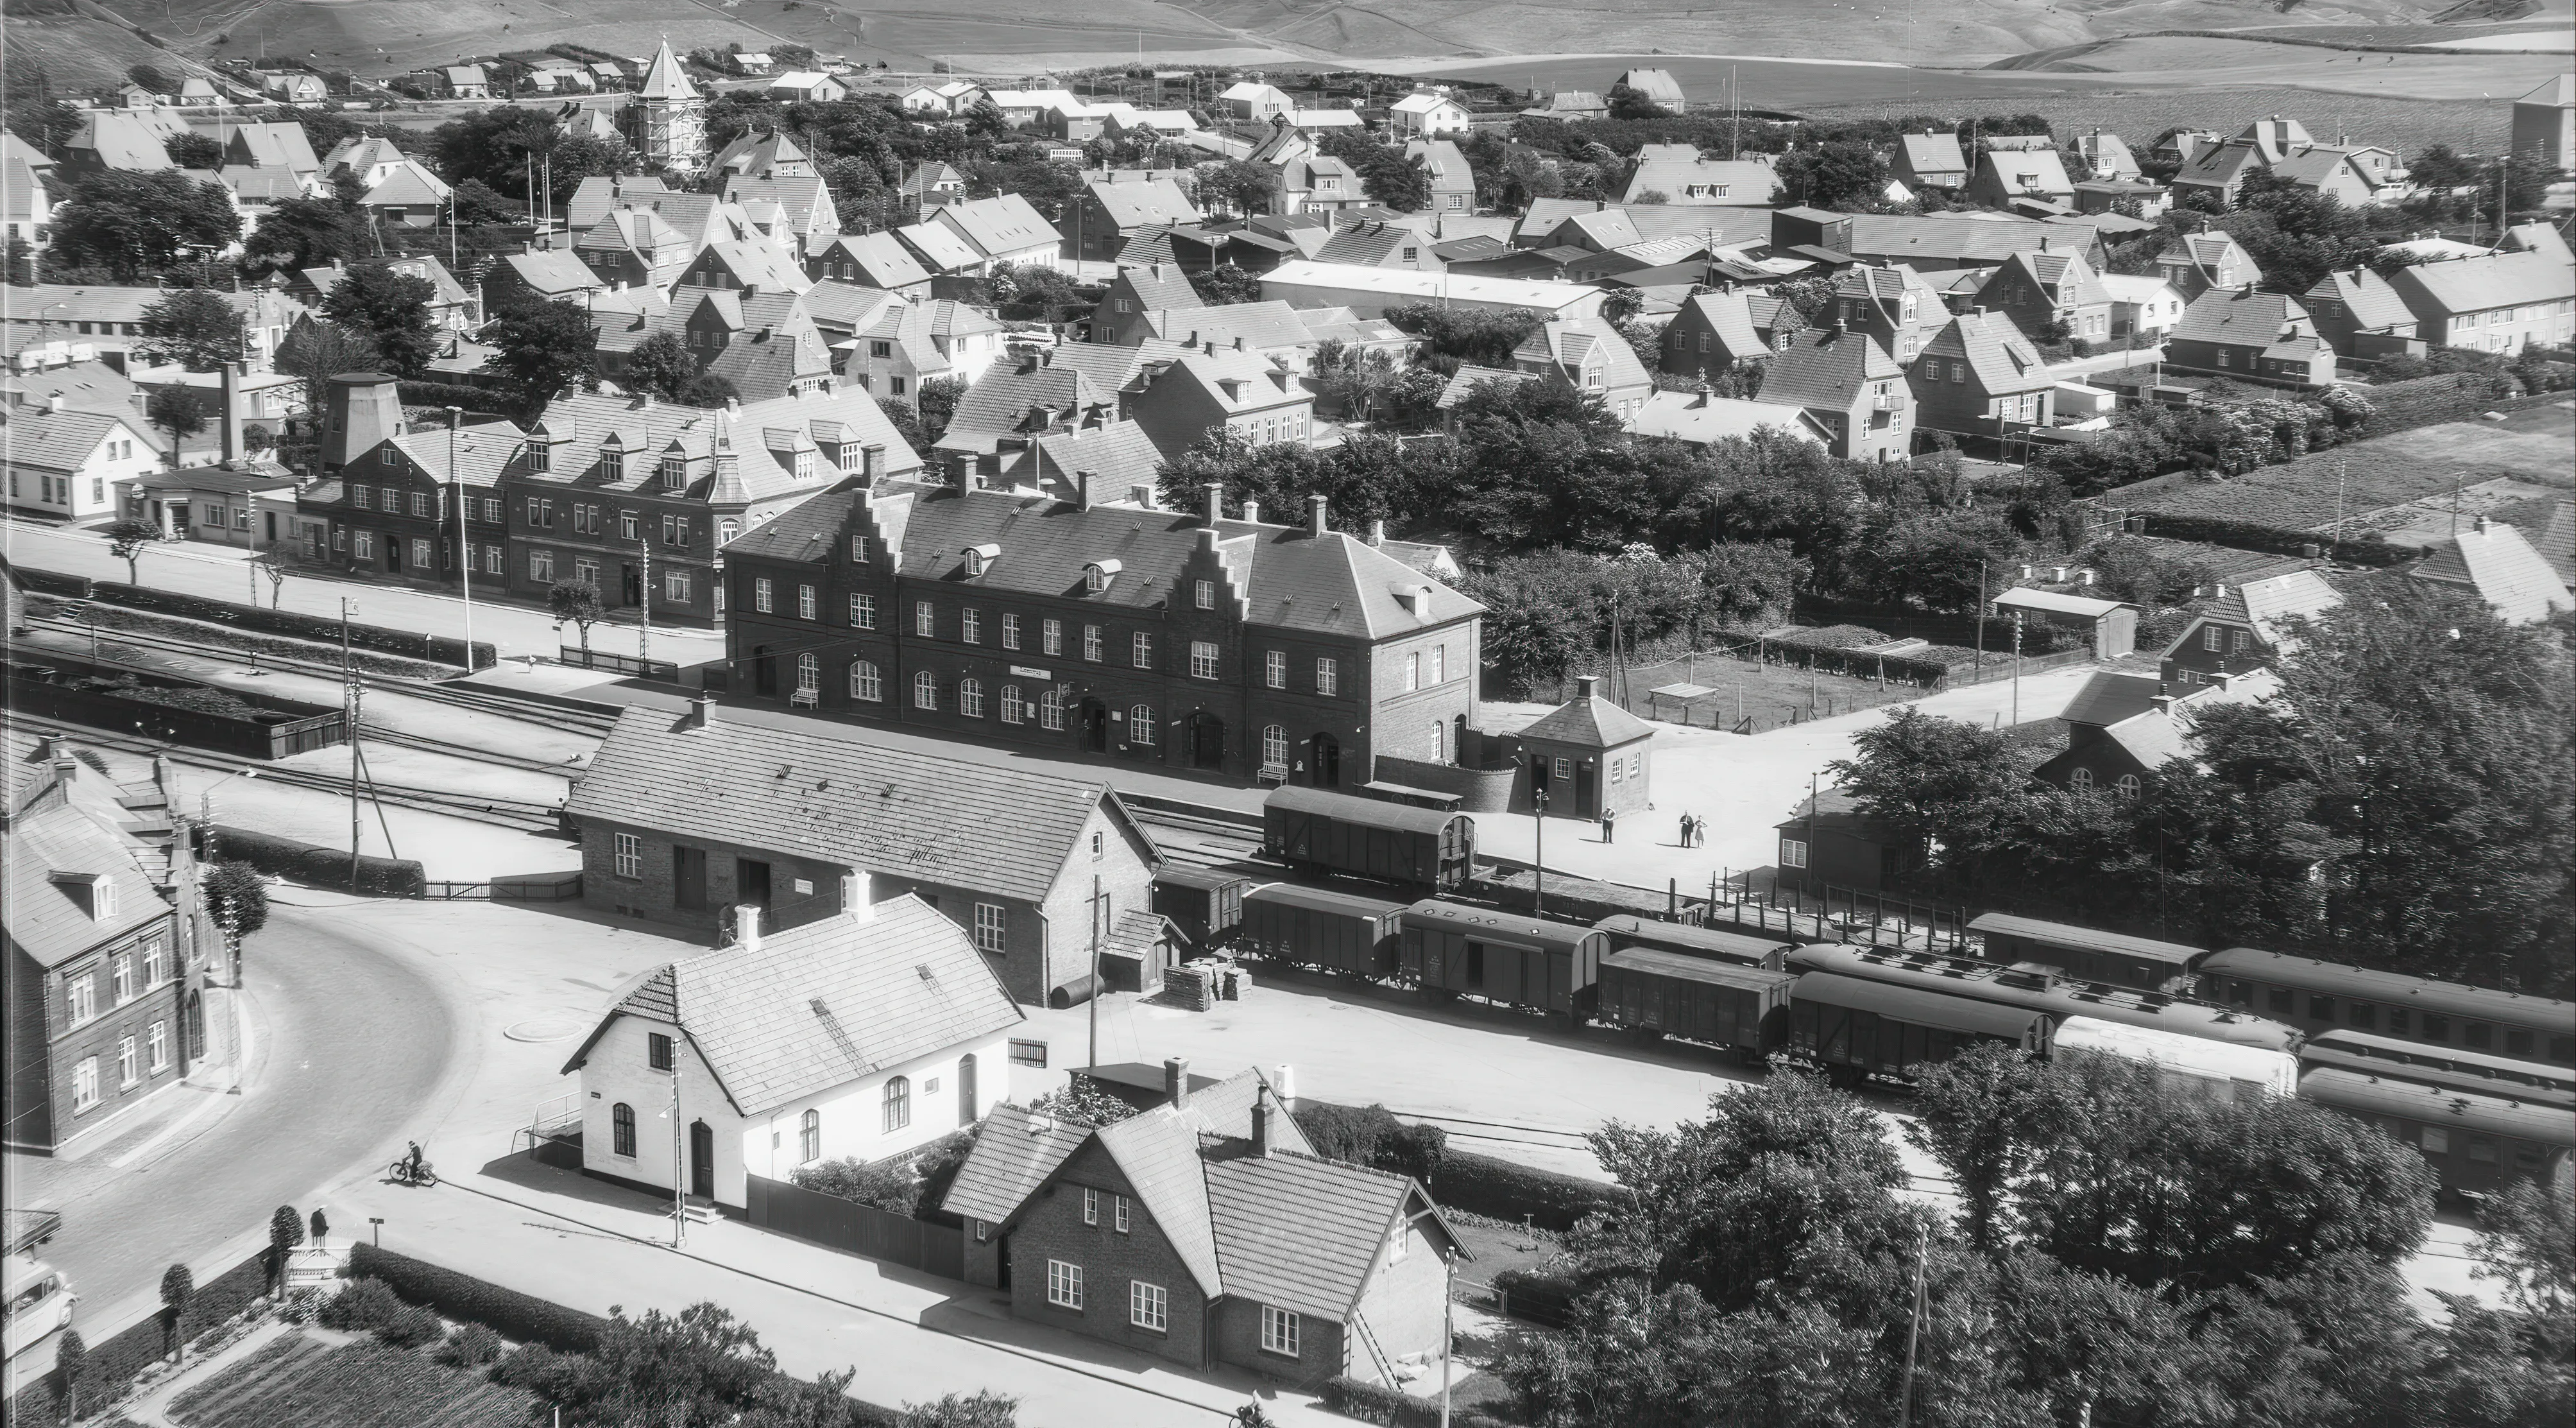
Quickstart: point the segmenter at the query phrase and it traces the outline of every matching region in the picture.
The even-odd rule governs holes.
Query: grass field
[[[2107,88],[2066,88],[2036,95],[2014,109],[2027,108],[2050,116],[2062,130],[2098,127],[2143,143],[2170,127],[2187,126],[2230,132],[2255,119],[2275,114],[2298,117],[2317,133],[2343,132],[2411,154],[2436,141],[2469,151],[2490,150],[2504,142],[2510,123],[2510,104],[2504,101],[2372,99],[2280,87],[2196,90],[2127,90]],[[1997,111],[2001,101],[1911,99],[1812,106],[1802,111],[1820,116],[1887,117],[1921,114],[1963,116]]]
[[[2576,414],[2563,405],[2526,409],[2499,423],[2454,423],[2427,427],[2337,448],[2221,482],[2186,486],[2132,510],[2244,521],[2284,530],[2311,531],[2331,528],[2341,514],[2348,535],[2371,528],[2438,536],[2448,529],[2430,530],[2435,507],[2446,516],[2455,482],[2464,490],[2463,515],[2478,510],[2465,493],[2498,478],[2512,478],[2479,493],[2497,507],[2531,503],[2533,491],[2576,492],[2567,457],[2571,440],[2576,440]]]
[[[332,1349],[305,1334],[291,1334],[177,1399],[167,1416],[182,1428],[276,1428],[280,1425],[328,1425],[332,1428],[488,1428],[525,1422],[532,1400],[525,1392],[492,1384],[479,1372],[445,1367],[423,1353],[363,1341]]]

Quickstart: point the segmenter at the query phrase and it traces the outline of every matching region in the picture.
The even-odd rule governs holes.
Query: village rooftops
[[[2002,396],[2049,390],[2057,379],[2009,316],[1979,310],[1955,317],[1925,345],[1922,357],[1965,360],[1987,396]]]
[[[513,477],[589,490],[647,492],[730,505],[823,488],[845,475],[858,474],[866,447],[879,447],[889,475],[918,470],[919,459],[865,391],[811,392],[719,408],[693,407],[601,393],[570,393],[553,399],[527,435],[531,455],[516,465]],[[665,462],[682,462],[680,482],[667,481]]]
[[[2567,585],[2516,527],[2479,517],[2477,524],[2434,552],[2412,572],[2416,578],[2472,591],[2509,623],[2526,624],[2545,619],[2553,612],[2570,608],[2572,602]]]

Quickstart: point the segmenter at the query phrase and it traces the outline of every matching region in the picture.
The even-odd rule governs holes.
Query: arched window
[[[1003,723],[1017,725],[1024,723],[1026,708],[1020,687],[1015,684],[1006,684],[1001,687],[999,695],[999,717]]]
[[[800,1163],[811,1163],[821,1157],[821,1134],[819,1109],[808,1109],[802,1114],[800,1130]]]
[[[2070,787],[2079,790],[2090,790],[2094,784],[2093,772],[2088,768],[2079,766],[2071,770],[2069,776]]]
[[[798,692],[811,694],[820,691],[820,666],[818,657],[809,653],[797,656],[796,673]]]
[[[2114,787],[2119,794],[2125,797],[2135,797],[2141,792],[2142,782],[2136,774],[2125,774],[2115,781]]]
[[[1155,712],[1151,706],[1140,704],[1132,707],[1128,713],[1128,725],[1127,738],[1130,743],[1139,746],[1153,746],[1157,739],[1157,721]]]
[[[635,1114],[630,1104],[620,1102],[612,1107],[612,1141],[613,1151],[617,1156],[632,1158],[636,1153],[636,1131]]]
[[[849,671],[849,690],[851,699],[866,702],[883,702],[883,692],[881,672],[873,662],[861,660],[853,663]]]
[[[1039,706],[1041,726],[1050,731],[1063,731],[1066,726],[1066,714],[1064,696],[1061,688],[1051,687],[1042,692]]]
[[[1287,737],[1283,726],[1273,724],[1264,727],[1261,734],[1261,757],[1264,765],[1284,767],[1288,760],[1288,746]]]
[[[935,675],[928,671],[916,672],[913,684],[914,702],[917,708],[925,710],[937,710],[938,700]]]
[[[968,678],[961,681],[958,687],[958,712],[965,717],[981,718],[984,714],[984,694],[980,680]]]
[[[905,1077],[897,1076],[889,1079],[884,1086],[882,1096],[883,1131],[890,1134],[908,1127],[911,1115],[909,1079]]]

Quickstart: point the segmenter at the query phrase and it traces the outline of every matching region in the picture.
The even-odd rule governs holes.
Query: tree
[[[171,438],[170,459],[172,465],[180,465],[180,449],[185,439],[204,431],[208,423],[205,403],[193,389],[174,385],[155,389],[146,401],[145,415],[149,421],[165,430]]]
[[[292,1205],[280,1205],[273,1211],[269,1227],[269,1239],[272,1282],[282,1292],[291,1254],[294,1249],[304,1243],[306,1232],[304,1219]]]
[[[650,394],[665,400],[676,400],[684,388],[699,374],[699,362],[675,332],[663,331],[648,336],[630,351],[624,371],[624,383],[630,390]]]
[[[62,1405],[65,1422],[76,1423],[80,1420],[80,1395],[83,1384],[89,1373],[88,1353],[84,1337],[76,1329],[65,1328],[57,1341],[55,1371],[58,1382],[58,1392]]]
[[[1615,121],[1644,121],[1665,119],[1671,117],[1667,111],[1630,86],[1614,83],[1606,96],[1610,118]]]
[[[906,1403],[896,1428],[1015,1428],[1018,1399],[987,1390],[971,1395],[949,1393],[934,1403]]]
[[[449,200],[450,214],[456,223],[468,226],[518,223],[529,215],[502,195],[478,179],[469,178],[453,186]]]
[[[246,242],[242,262],[247,274],[256,277],[279,271],[321,267],[352,261],[371,251],[370,227],[364,210],[336,196],[283,198],[268,210]]]
[[[685,1424],[723,1423],[762,1400],[776,1371],[774,1354],[761,1345],[756,1332],[713,1303],[698,1303],[670,1316],[657,1308],[634,1320],[615,1305],[594,1350],[582,1358],[563,1389],[563,1420],[568,1425]]]
[[[123,518],[108,524],[101,533],[109,540],[112,555],[127,562],[129,569],[129,584],[139,586],[139,556],[145,546],[164,540],[164,535],[160,527],[148,521],[134,518]]]
[[[547,590],[547,600],[550,616],[557,624],[573,623],[576,627],[581,648],[586,657],[589,649],[588,632],[591,626],[605,617],[606,611],[601,591],[594,583],[576,580],[557,580]]]
[[[443,124],[428,136],[428,153],[451,185],[473,180],[498,191],[524,198],[531,195],[530,180],[539,158],[562,147],[552,115],[543,108],[498,105]],[[559,191],[570,191],[560,173],[556,180]]]
[[[1825,769],[1837,785],[1853,796],[1860,812],[1891,827],[1920,856],[1937,833],[1950,846],[1971,813],[2017,792],[2024,781],[2026,759],[2001,732],[1928,714],[1910,705],[1898,708],[1891,717],[1854,735],[1855,758],[1831,761]]]
[[[728,378],[716,372],[708,371],[699,374],[683,387],[676,399],[681,405],[703,408],[719,407],[739,400],[740,394],[736,385]]]
[[[429,280],[400,271],[384,263],[366,263],[349,269],[324,297],[320,310],[323,317],[368,336],[385,368],[400,377],[416,377],[435,354],[440,342],[429,311],[438,291]]]
[[[591,390],[597,387],[597,358],[590,318],[581,306],[567,301],[530,303],[495,322],[488,338],[498,350],[486,365],[505,377],[532,411],[554,396],[576,389]],[[664,342],[678,347],[677,338],[657,333],[638,348]],[[695,359],[687,359],[690,376],[696,372]]]
[[[330,1225],[322,1207],[318,1206],[310,1213],[309,1226],[313,1242],[319,1247],[324,1246]]]
[[[1427,209],[1432,201],[1428,169],[1403,156],[1400,151],[1381,149],[1374,155],[1370,164],[1362,169],[1363,190],[1369,198],[1399,212],[1413,213]]]
[[[172,164],[180,168],[200,171],[220,169],[224,160],[224,147],[216,138],[191,131],[170,136],[164,142],[165,154]]]
[[[1089,1077],[1077,1074],[1070,1078],[1066,1086],[1033,1099],[1028,1108],[1031,1114],[1051,1118],[1064,1125],[1083,1128],[1096,1128],[1117,1123],[1138,1114],[1134,1106],[1103,1089]]]
[[[1248,160],[1231,160],[1204,165],[1197,171],[1196,192],[1201,206],[1247,217],[1270,212],[1280,184],[1279,171],[1270,165]]]
[[[241,236],[241,222],[228,191],[218,181],[194,181],[178,170],[139,172],[111,170],[82,176],[53,211],[51,262],[57,265],[96,265],[108,269],[119,281],[132,282],[222,250]]]
[[[1887,162],[1876,147],[1866,142],[1829,142],[1812,149],[1801,148],[1781,158],[1778,173],[1790,197],[1799,204],[1836,211],[1871,211],[1883,205],[1890,175]]]
[[[928,442],[934,447],[946,430],[968,385],[964,379],[956,377],[943,377],[924,380],[918,384],[915,403],[924,434]]]
[[[1193,272],[1188,276],[1192,287],[1206,305],[1217,306],[1260,301],[1260,280],[1259,275],[1228,262]]]
[[[273,360],[277,370],[297,378],[302,408],[307,423],[318,425],[327,409],[330,378],[343,373],[373,370],[379,365],[379,355],[371,336],[342,325],[308,315],[298,319],[281,342]]]
[[[172,1263],[166,1270],[158,1288],[163,1310],[164,1338],[164,1355],[171,1357],[184,1357],[183,1327],[196,1291],[191,1270],[186,1264]]]
[[[194,372],[210,372],[244,357],[245,321],[242,313],[218,294],[203,288],[175,290],[144,309],[139,353],[148,363],[174,363]]]
[[[205,910],[222,935],[236,984],[239,980],[241,947],[246,938],[264,927],[269,913],[265,878],[252,863],[237,859],[225,859],[207,868],[200,888]]]

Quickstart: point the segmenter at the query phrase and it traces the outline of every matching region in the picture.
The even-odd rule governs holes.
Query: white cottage
[[[852,898],[853,912],[764,937],[756,906],[737,910],[735,940],[716,951],[658,966],[630,982],[563,1070],[580,1075],[583,1167],[587,1174],[667,1196],[683,1153],[691,1202],[744,1209],[751,1176],[787,1182],[799,1165],[840,1156],[872,1161],[903,1154],[975,1122],[1008,1094],[1008,1036],[1024,1017],[961,928],[915,895],[873,904]]]

